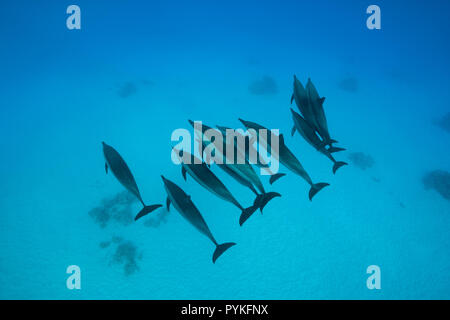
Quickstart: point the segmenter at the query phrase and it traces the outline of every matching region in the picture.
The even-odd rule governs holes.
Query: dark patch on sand
[[[105,228],[111,221],[124,225],[128,225],[132,223],[134,219],[133,210],[133,204],[137,201],[136,197],[127,191],[122,191],[111,197],[107,197],[102,200],[100,205],[90,210],[89,214],[94,220],[101,228]]]
[[[255,95],[273,95],[277,93],[278,91],[278,87],[276,82],[272,77],[268,76],[264,76],[262,79],[253,81],[249,86],[248,88],[250,93],[254,94]]]
[[[435,170],[425,174],[422,179],[423,184],[426,190],[433,189],[446,199],[450,201],[450,173],[446,171],[442,170]]]
[[[449,133],[450,133],[450,112],[440,118],[440,119],[434,121],[434,124],[438,126]]]
[[[138,271],[139,269],[137,262],[142,259],[142,253],[139,253],[137,246],[132,242],[127,240],[118,244],[116,248],[115,253],[113,254],[111,262],[114,264],[118,264],[123,266],[125,275],[130,275]]]
[[[354,93],[358,91],[358,81],[356,78],[352,77],[348,77],[338,82],[338,86],[341,90],[349,92]]]
[[[156,228],[163,224],[167,222],[168,214],[169,216],[169,211],[166,210],[168,209],[159,209],[161,210],[157,210],[154,214],[148,214],[144,223],[144,226],[149,227]]]
[[[128,81],[123,84],[118,88],[117,93],[121,98],[127,98],[133,95],[138,91],[138,87],[137,86],[134,82]]]
[[[357,167],[363,170],[365,170],[372,167],[375,163],[374,159],[369,155],[362,152],[353,152],[355,153],[350,153],[348,156],[349,160]]]
[[[104,249],[110,246],[111,245],[111,241],[103,241],[99,243],[99,247],[103,249]]]
[[[111,240],[101,242],[99,246],[103,249],[110,247],[113,252],[109,262],[110,265],[119,265],[123,266],[124,272],[126,276],[133,274],[139,270],[138,261],[142,259],[142,254],[134,243],[130,241],[117,236],[113,236]],[[113,245],[115,247],[113,250]]]

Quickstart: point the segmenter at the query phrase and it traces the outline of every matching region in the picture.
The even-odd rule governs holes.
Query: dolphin
[[[246,161],[249,162],[249,156],[251,152],[256,155],[258,154],[257,149],[253,145],[257,137],[250,136],[244,136],[245,142],[243,148],[238,149],[237,151],[241,157],[245,157]],[[262,159],[257,159],[256,163],[251,163],[266,171],[270,176],[269,184],[273,184],[277,180],[285,175],[285,173],[273,173],[270,169],[268,164],[260,161]],[[222,133],[226,139],[226,130],[231,128],[220,126],[216,126]],[[241,135],[238,131],[237,134]]]
[[[181,216],[187,220],[201,233],[208,237],[213,242],[216,247],[212,259],[213,263],[228,249],[237,243],[231,242],[219,244],[215,239],[201,214],[192,201],[190,196],[185,193],[181,188],[171,181],[161,175],[167,195],[167,205],[169,210],[171,202]]]
[[[266,192],[262,183],[258,176],[251,165],[248,161],[244,161],[244,163],[231,163],[227,162],[226,147],[226,140],[223,141],[222,149],[223,163],[221,164],[217,164],[219,167],[229,174],[241,184],[245,181],[244,185],[248,186],[249,183],[256,187],[261,193],[260,194],[256,192],[257,196],[254,202],[254,205],[258,205],[262,213],[263,209],[268,202],[275,197],[280,197],[281,194],[274,192]],[[214,143],[216,147],[216,151],[220,151],[220,148],[218,148],[217,143],[213,142],[204,141],[201,139],[197,139],[200,145],[202,152],[205,144]],[[221,133],[220,130],[210,127],[206,125],[202,124],[202,133],[209,129],[216,130]],[[237,154],[237,148],[235,144],[234,154]],[[194,127],[194,122],[190,119],[189,122]],[[235,177],[240,176],[239,180]],[[229,173],[233,170],[233,174]],[[245,220],[241,223],[245,222],[246,218]]]
[[[241,210],[241,216],[249,216],[253,214],[253,213],[258,207],[254,205],[247,208],[243,208],[240,203],[236,200],[232,194],[213,172],[208,168],[206,164],[202,162],[197,158],[193,155],[192,155],[187,152],[181,151],[186,154],[191,160],[189,164],[182,162],[182,174],[184,179],[187,180],[186,173],[187,173],[195,179],[199,184],[212,193],[218,197],[233,204]],[[176,149],[173,150],[179,155],[179,151]]]
[[[296,112],[292,108],[290,108],[294,122],[294,126],[292,130],[292,136],[297,130],[301,134],[304,139],[317,150],[329,158],[333,163],[333,173],[336,173],[337,169],[338,169],[342,166],[347,165],[347,163],[342,161],[336,161],[332,155],[329,149],[326,149],[319,137],[317,136],[315,131],[301,115]],[[343,149],[342,147],[338,149]],[[333,148],[337,149],[336,147]]]
[[[216,163],[217,166],[229,175],[239,183],[244,186],[248,187],[256,196],[254,201],[253,206],[259,208],[261,213],[269,201],[276,197],[281,197],[281,194],[274,192],[266,192],[258,176],[253,169],[253,167],[247,162],[241,164],[231,163],[227,163],[226,159],[226,155],[221,154],[224,158],[222,164]],[[255,211],[247,210],[241,214],[239,222],[241,226]],[[200,144],[204,144],[204,142],[197,140]],[[226,150],[226,146],[224,146],[222,150]],[[256,188],[261,192],[259,194]]]
[[[102,142],[103,147],[103,151],[105,159],[105,170],[108,174],[108,168],[111,170],[113,174],[122,185],[130,192],[135,195],[142,204],[144,208],[136,215],[135,220],[137,220],[142,217],[148,214],[163,205],[159,204],[151,205],[147,206],[142,199],[141,195],[135,180],[128,166],[124,160],[118,152],[112,147],[108,145],[104,142]]]
[[[300,112],[310,124],[313,128],[317,128],[318,126],[315,119],[311,104],[310,103],[308,94],[301,82],[297,78],[294,74],[293,93],[291,99],[291,105],[294,100]]]
[[[309,77],[305,88],[308,95],[311,108],[315,121],[315,128],[322,138],[325,145],[330,145],[338,141],[331,139],[328,128],[328,126],[325,114],[323,107],[323,102],[324,104],[325,97],[320,97],[315,87],[310,78]]]
[[[283,134],[279,135],[280,140],[279,161],[288,168],[288,169],[302,177],[310,186],[309,196],[309,200],[312,201],[312,198],[323,188],[330,185],[327,183],[313,183],[312,180],[299,161],[291,151],[285,144]]]
[[[278,157],[279,161],[286,167],[293,172],[301,176],[310,186],[309,197],[310,201],[312,201],[312,198],[323,188],[330,185],[327,183],[313,183],[311,178],[303,167],[300,162],[284,143],[284,138],[283,134],[279,134],[279,155],[271,155],[277,157]],[[239,119],[247,128],[254,128],[259,136],[259,129],[268,129],[256,123]],[[270,147],[270,141],[266,141],[266,145],[269,150]],[[258,138],[261,139],[261,137]]]

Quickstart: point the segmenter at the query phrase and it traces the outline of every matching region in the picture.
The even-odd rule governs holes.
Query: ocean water
[[[0,107],[0,299],[450,299],[450,220],[449,183],[444,176],[435,188],[423,184],[423,176],[434,170],[450,171],[449,126],[435,124],[450,111],[449,1],[301,1],[127,1],[123,2],[78,0],[73,3],[61,1],[2,1],[0,5]],[[310,202],[307,196],[309,187],[300,177],[281,167],[286,176],[270,186],[267,176],[260,177],[266,189],[283,195],[267,204],[263,215],[256,213],[240,228],[239,209],[207,192],[190,177],[183,181],[180,167],[171,162],[171,133],[180,127],[192,130],[187,119],[198,120],[208,124],[242,128],[238,118],[254,121],[284,133],[285,140],[315,182],[331,183]],[[173,210],[158,209],[135,223],[131,219],[141,208],[111,174],[105,175],[101,140],[117,149],[131,168],[146,204],[165,203],[166,196],[160,174],[175,182],[187,192],[204,217],[218,242],[237,242],[214,264],[210,261],[215,246]],[[325,100],[324,106],[331,134],[346,151],[335,154],[337,159],[350,163],[333,174],[330,161],[305,142],[298,134],[291,137],[290,101],[294,73],[305,84],[310,77]],[[213,166],[213,170],[245,207],[253,203],[253,193]],[[75,3],[81,8],[81,30],[68,30],[66,7]],[[368,30],[366,9],[371,3],[381,7],[381,30]],[[81,290],[69,290],[66,285],[68,265],[78,265],[81,270]],[[368,290],[366,268],[375,264],[381,269],[381,290]]]

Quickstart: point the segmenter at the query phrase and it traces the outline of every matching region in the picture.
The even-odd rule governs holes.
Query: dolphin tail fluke
[[[253,206],[243,209],[241,215],[239,219],[239,223],[241,227],[245,221],[249,219],[252,214],[258,209],[258,207],[257,205],[253,205]]]
[[[257,196],[254,202],[254,206],[260,207],[259,208],[262,214],[262,212],[264,208],[270,200],[271,200],[276,197],[281,197],[281,194],[280,194],[276,192],[267,192],[269,193],[260,194]]]
[[[214,250],[212,261],[213,259],[213,263],[228,249],[233,246],[237,244],[236,243],[230,242],[226,243],[225,243],[217,245],[215,251]]]
[[[333,174],[335,174],[337,170],[341,167],[345,165],[348,165],[348,163],[342,161],[338,161],[334,163],[333,168]]]
[[[271,185],[280,178],[284,176],[285,175],[287,174],[284,173],[276,173],[278,174],[273,174],[270,178],[269,182]]]
[[[309,193],[309,198],[311,202],[312,200],[312,199],[320,190],[329,185],[328,183],[316,183],[311,186]]]
[[[328,150],[330,153],[341,152],[339,151],[343,151],[347,150],[345,148],[335,147],[331,146]]]
[[[142,217],[150,213],[160,207],[162,207],[162,205],[160,204],[156,204],[154,205],[144,206],[144,207],[136,216],[134,220],[136,221]]]

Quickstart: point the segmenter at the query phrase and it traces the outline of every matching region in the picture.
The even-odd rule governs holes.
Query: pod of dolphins
[[[225,185],[216,175],[207,164],[185,150],[173,149],[180,159],[191,159],[189,163],[181,162],[181,170],[183,178],[187,181],[187,174],[208,191],[218,197],[232,204],[240,210],[239,225],[243,225],[258,208],[261,213],[271,199],[282,196],[276,192],[267,192],[249,160],[249,149],[253,147],[253,141],[259,141],[260,146],[264,146],[268,153],[271,149],[271,136],[265,137],[259,135],[259,129],[268,129],[254,122],[238,119],[248,129],[254,129],[257,136],[245,136],[246,142],[242,151],[234,142],[234,156],[239,154],[243,156],[244,162],[227,161],[226,146],[226,131],[227,127],[219,126],[215,129],[203,124],[201,134],[210,129],[219,131],[224,137],[222,146],[216,146],[216,152],[222,152],[219,156],[223,158],[222,164],[215,164],[240,184],[250,189],[256,196],[252,205],[246,207],[242,206]],[[291,132],[292,136],[297,131],[310,145],[330,159],[333,163],[333,173],[347,163],[335,160],[331,153],[346,150],[332,145],[338,142],[331,138],[323,106],[325,98],[321,98],[309,78],[305,88],[294,74],[293,94],[291,100],[291,105],[295,100],[299,113],[290,108],[294,125]],[[190,195],[186,194],[180,186],[161,175],[167,196],[166,207],[169,211],[171,205],[192,225],[201,233],[210,239],[215,246],[212,259],[213,263],[228,249],[236,244],[234,242],[218,243],[209,228],[202,215],[191,199]],[[106,172],[111,171],[118,181],[139,200],[143,207],[136,215],[135,221],[161,207],[161,204],[145,205],[134,177],[126,162],[122,157],[113,147],[102,141]],[[310,185],[309,196],[310,202],[318,192],[329,184],[324,182],[314,183],[311,178],[298,159],[286,145],[283,134],[279,134],[279,153],[272,155],[289,170],[298,175]],[[272,174],[269,170],[271,185],[285,174],[281,173]],[[206,146],[211,142],[200,139],[199,143],[201,155]],[[269,171],[267,164],[258,162],[256,166]],[[188,121],[194,128],[194,121]],[[261,139],[265,139],[265,144],[261,144]]]

